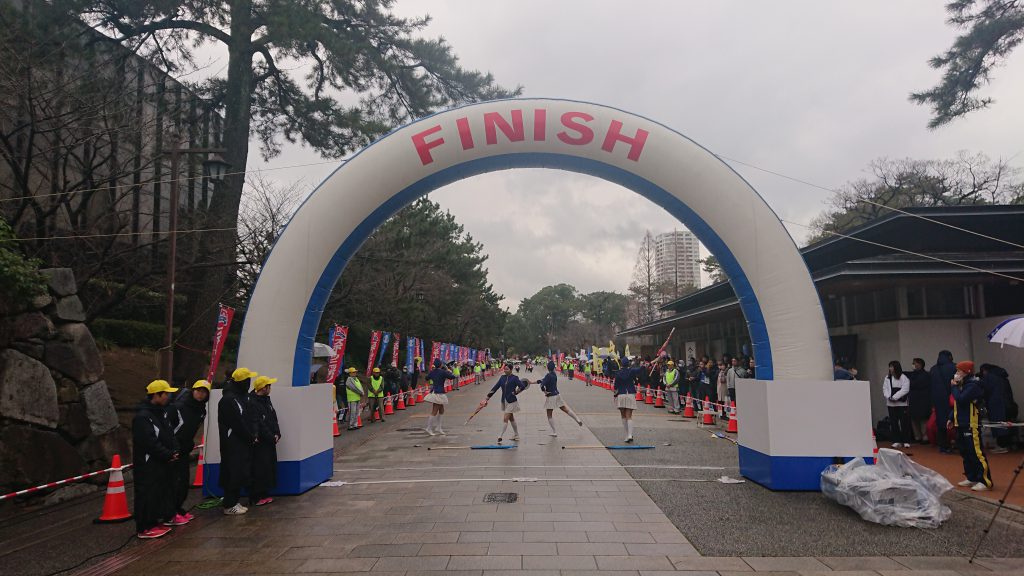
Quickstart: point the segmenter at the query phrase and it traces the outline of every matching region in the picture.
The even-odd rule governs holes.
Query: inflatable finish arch
[[[713,154],[667,126],[613,108],[575,101],[547,99],[514,99],[470,105],[433,115],[397,130],[360,152],[328,177],[300,207],[277,242],[265,264],[249,304],[239,350],[239,365],[292,382],[289,388],[275,390],[275,404],[296,415],[292,424],[286,414],[280,420],[299,437],[290,442],[287,429],[282,437],[282,492],[302,491],[330,476],[331,438],[321,430],[330,426],[328,389],[307,386],[313,341],[328,297],[345,266],[374,228],[407,204],[441,186],[485,172],[517,168],[553,168],[588,174],[622,185],[642,195],[677,217],[715,254],[732,283],[749,328],[759,379],[739,391],[741,411],[740,454],[742,473],[763,484],[780,489],[816,489],[818,471],[834,458],[871,454],[867,397],[843,434],[862,435],[856,442],[824,437],[809,440],[799,412],[810,412],[805,402],[817,393],[830,403],[849,402],[853,397],[833,397],[831,354],[827,329],[816,290],[795,244],[773,211],[746,181]],[[775,415],[781,405],[795,399],[780,396],[787,382],[797,388],[786,392],[803,394],[795,423],[787,424]],[[216,479],[218,456],[207,455],[210,482]],[[324,418],[307,418],[314,405]]]

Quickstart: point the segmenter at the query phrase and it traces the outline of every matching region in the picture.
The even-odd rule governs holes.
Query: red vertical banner
[[[394,342],[393,346],[392,359],[392,366],[397,367],[399,366],[399,350],[400,334],[396,332],[393,335]]]
[[[366,372],[366,377],[370,376],[380,347],[382,335],[382,331],[372,331],[370,347]]]
[[[225,305],[221,304],[218,316],[213,345],[210,364],[206,380],[210,382],[214,381],[216,369],[223,351],[224,343],[228,334],[234,313],[234,309]]]
[[[432,367],[434,360],[440,359],[441,346],[440,342],[436,341],[432,343],[432,351],[430,364]]]
[[[328,366],[328,371],[326,379],[327,383],[333,384],[340,370],[347,342],[348,331],[348,327],[335,325],[332,332],[332,340],[331,345],[335,355],[329,359]]]

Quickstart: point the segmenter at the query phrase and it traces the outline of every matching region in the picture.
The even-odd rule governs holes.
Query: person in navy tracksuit
[[[481,402],[482,406],[486,406],[489,399],[500,389],[503,415],[503,428],[497,442],[500,445],[511,423],[514,435],[512,439],[514,442],[519,440],[518,429],[515,419],[514,414],[520,411],[517,396],[530,385],[528,380],[521,380],[516,376],[512,374],[513,366],[508,362],[504,366],[504,373],[487,394],[487,398]]]
[[[614,380],[614,391],[613,396],[620,414],[626,435],[625,443],[633,443],[633,429],[632,414],[637,405],[635,397],[636,391],[636,383],[643,369],[642,367],[630,367],[629,359],[624,359],[621,368],[616,372]]]
[[[548,423],[551,430],[549,435],[553,437],[557,437],[553,416],[554,409],[558,408],[574,419],[579,426],[583,425],[582,421],[565,402],[561,397],[557,387],[557,376],[554,371],[556,366],[553,361],[549,361],[547,365],[548,372],[540,383],[540,389],[545,395],[545,407]]]

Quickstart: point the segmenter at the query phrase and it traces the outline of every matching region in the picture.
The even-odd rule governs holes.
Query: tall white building
[[[657,280],[671,288],[678,286],[681,294],[688,284],[700,289],[701,283],[698,242],[696,236],[686,229],[658,234],[655,239],[656,249],[655,267]]]

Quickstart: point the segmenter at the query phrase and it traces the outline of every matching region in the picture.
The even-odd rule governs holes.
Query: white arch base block
[[[866,381],[767,381],[742,379],[737,381],[737,409],[739,420],[739,453],[740,471],[743,476],[773,490],[789,490],[820,491],[820,473],[828,465],[860,456],[870,458],[873,452],[870,404],[870,383]]]
[[[300,494],[329,479],[333,473],[333,436],[332,413],[334,385],[320,384],[296,387],[283,386],[279,388],[275,384],[272,390],[272,399],[282,427],[282,437],[277,446],[278,464],[277,487],[271,492],[276,495]],[[217,420],[217,403],[223,395],[223,390],[213,390],[210,397],[206,435],[206,448],[204,466],[203,491],[205,495],[223,496],[223,491],[218,484],[219,480],[221,461]]]

